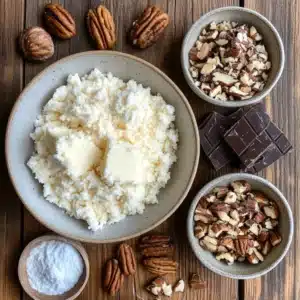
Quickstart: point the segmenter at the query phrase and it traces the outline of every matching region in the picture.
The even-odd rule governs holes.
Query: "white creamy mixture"
[[[31,136],[35,143],[35,152],[28,162],[29,166],[38,180],[44,187],[44,198],[64,209],[68,214],[76,218],[85,220],[91,230],[97,230],[107,223],[113,223],[122,220],[125,216],[143,213],[146,204],[153,204],[158,202],[157,195],[160,189],[165,186],[170,177],[169,169],[176,160],[175,152],[177,147],[178,135],[173,123],[175,119],[175,110],[173,106],[167,104],[160,95],[151,95],[150,88],[146,88],[132,80],[126,82],[109,74],[104,74],[95,68],[91,73],[80,78],[77,74],[68,76],[67,85],[59,87],[44,108],[42,113],[35,122],[35,131]]]

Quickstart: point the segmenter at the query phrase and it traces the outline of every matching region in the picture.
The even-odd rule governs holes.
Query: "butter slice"
[[[126,183],[130,182],[138,184],[146,181],[147,167],[144,161],[142,153],[132,145],[128,143],[122,142],[118,143],[111,143],[107,151],[104,169],[104,176],[108,181],[113,183],[115,182]]]
[[[69,134],[71,135],[61,137],[57,139],[56,146],[56,153],[54,156],[66,169],[68,174],[72,177],[75,178],[79,177],[83,175],[93,167],[99,165],[101,161],[102,152],[94,143],[91,138],[83,134]]]

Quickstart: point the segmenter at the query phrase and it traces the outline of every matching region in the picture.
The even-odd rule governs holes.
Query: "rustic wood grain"
[[[299,269],[300,265],[299,256],[299,208],[299,200],[298,202],[300,188],[299,181],[299,169],[300,137],[299,132],[300,122],[299,118],[300,90],[299,86],[300,74],[300,69],[298,63],[300,57],[299,52],[300,39],[299,34],[300,27],[299,24],[300,3],[296,0],[295,1],[289,0],[285,1],[275,0],[270,1],[252,0],[245,0],[245,7],[251,8],[265,15],[275,26],[279,32],[283,40],[286,54],[286,62],[284,71],[282,77],[271,94],[271,98],[266,101],[266,107],[273,119],[289,138],[294,147],[294,152],[284,157],[267,169],[264,173],[265,177],[276,185],[283,193],[287,198],[293,211],[296,223],[294,241],[284,261],[274,270],[264,277],[254,280],[244,281],[245,292],[244,300],[263,300],[272,299],[276,300],[289,299],[299,299],[300,295],[299,288]]]
[[[1,142],[0,153],[0,186],[1,194],[0,217],[0,263],[1,267],[0,272],[0,298],[4,300],[15,299],[20,299],[21,291],[16,272],[18,259],[21,249],[21,204],[14,190],[7,174],[4,153],[4,145],[6,124],[11,109],[16,99],[22,88],[23,72],[23,64],[21,59],[15,50],[16,38],[18,34],[23,27],[24,19],[24,0],[2,0],[0,3],[0,57],[1,61],[0,76],[0,97],[1,101],[0,120],[0,138]]]

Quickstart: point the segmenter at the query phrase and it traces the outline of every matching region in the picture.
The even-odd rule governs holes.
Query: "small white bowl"
[[[185,79],[193,91],[202,99],[215,105],[226,107],[240,107],[252,104],[255,104],[263,100],[264,97],[269,94],[281,76],[284,66],[285,57],[283,44],[278,32],[271,22],[262,15],[253,10],[240,7],[223,7],[211,11],[203,16],[194,23],[186,35],[182,44],[181,57],[181,63]],[[272,65],[267,82],[263,90],[247,100],[225,101],[220,100],[210,97],[200,90],[195,84],[189,70],[190,65],[188,56],[190,50],[194,45],[202,29],[214,21],[216,22],[229,21],[234,21],[243,24],[249,24],[255,26],[259,33],[261,33],[263,37],[263,41],[269,54],[269,58],[272,64]]]
[[[24,249],[20,257],[18,267],[18,274],[19,280],[22,286],[25,291],[32,299],[37,300],[72,300],[78,297],[81,293],[85,287],[88,281],[90,272],[89,260],[86,251],[82,245],[78,242],[73,241],[69,239],[56,235],[45,235],[37,238],[30,242]],[[32,288],[29,282],[26,268],[27,260],[31,250],[39,245],[43,242],[54,241],[52,240],[67,243],[74,247],[80,254],[82,258],[84,266],[83,272],[81,276],[75,286],[68,291],[63,294],[59,295],[47,295],[41,294]]]
[[[212,271],[223,276],[236,279],[249,279],[258,277],[266,274],[279,264],[286,254],[290,246],[293,237],[294,225],[292,213],[289,205],[286,199],[280,191],[275,186],[265,179],[258,176],[244,173],[232,173],[216,178],[204,186],[198,193],[194,199],[190,207],[187,220],[187,231],[190,244],[195,255],[202,264]],[[217,260],[214,255],[200,246],[199,241],[194,235],[194,215],[195,209],[201,197],[209,193],[215,186],[226,186],[236,180],[245,180],[251,184],[253,190],[261,191],[270,199],[276,202],[278,206],[280,215],[279,220],[279,231],[282,237],[282,241],[278,246],[274,247],[270,253],[266,256],[264,261],[258,264],[253,265],[246,263],[236,262],[230,266]]]
[[[135,237],[144,233],[159,225],[171,215],[179,206],[186,196],[193,182],[197,170],[200,151],[199,134],[195,117],[187,99],[173,81],[157,68],[144,60],[127,54],[114,51],[90,51],[69,56],[60,60],[48,67],[31,81],[23,91],[16,102],[9,118],[6,135],[6,158],[9,174],[16,191],[26,207],[43,225],[60,234],[82,242],[101,243],[115,242]],[[155,205],[148,205],[143,214],[130,216],[118,223],[105,226],[102,230],[95,232],[90,231],[86,223],[66,215],[63,210],[43,198],[42,188],[26,164],[33,151],[33,144],[30,135],[34,127],[34,122],[45,104],[52,96],[56,88],[66,83],[67,75],[78,73],[80,76],[89,72],[96,67],[103,72],[111,72],[116,76],[125,80],[133,79],[145,86],[149,86],[153,94],[160,93],[167,103],[174,106],[176,117],[175,124],[179,133],[179,145],[176,153],[178,160],[171,169],[171,177],[166,186],[158,195],[159,203]]]

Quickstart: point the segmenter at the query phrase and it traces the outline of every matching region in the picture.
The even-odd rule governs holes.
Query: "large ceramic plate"
[[[7,128],[6,139],[6,156],[9,173],[14,186],[20,198],[31,213],[43,224],[55,232],[74,239],[89,242],[100,243],[124,240],[142,234],[158,225],[168,218],[178,207],[186,196],[194,179],[199,159],[199,135],[194,115],[187,100],[177,86],[161,71],[149,63],[133,56],[117,52],[107,51],[93,51],[73,55],[60,60],[47,68],[32,80],[20,95],[12,111]],[[166,186],[159,194],[159,204],[148,206],[142,215],[129,216],[124,220],[116,224],[106,226],[103,230],[94,233],[88,230],[87,225],[83,222],[70,217],[57,207],[44,199],[42,193],[42,187],[34,178],[26,163],[33,152],[33,143],[29,136],[33,129],[33,123],[45,104],[51,97],[56,88],[66,82],[68,74],[75,73],[82,75],[96,67],[105,72],[111,72],[116,76],[126,80],[133,79],[151,88],[153,93],[160,93],[166,101],[176,108],[176,125],[179,131],[180,142],[177,154],[178,160],[171,170],[171,179]]]

